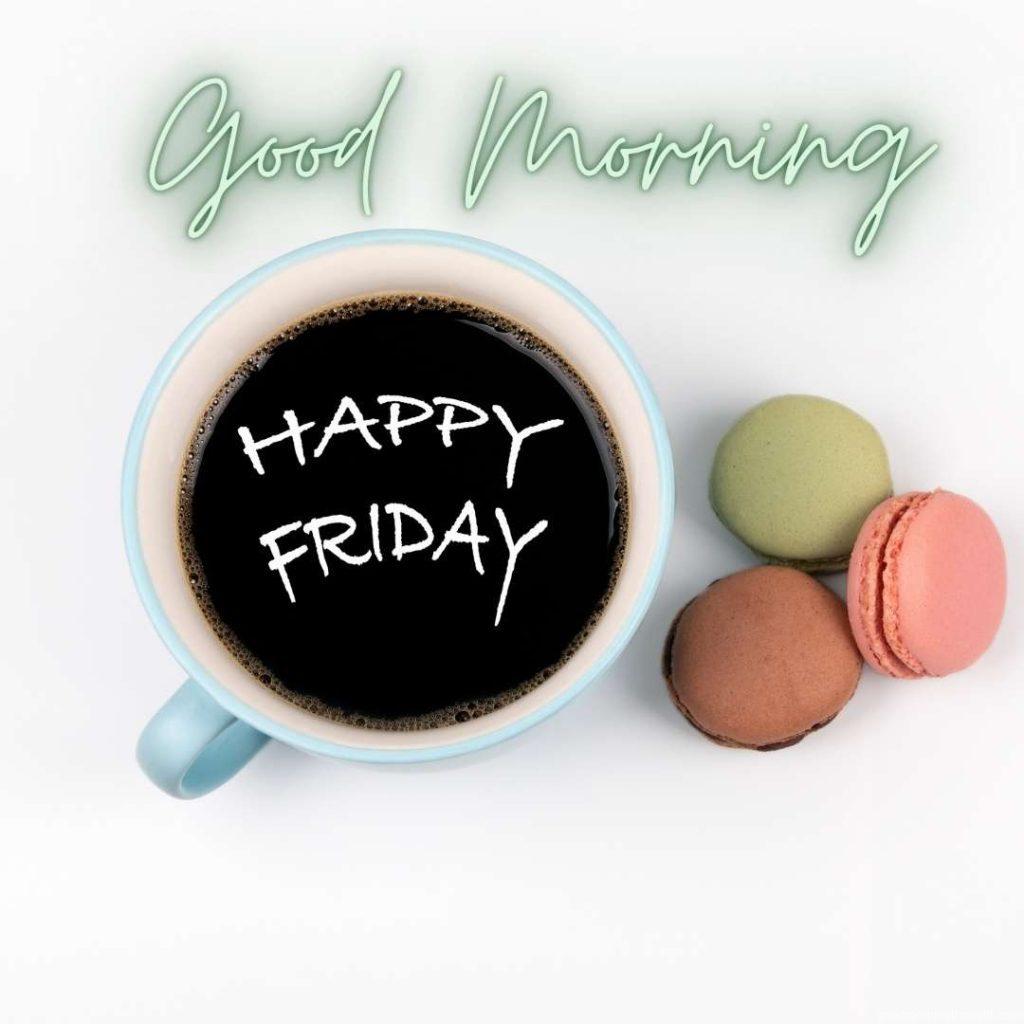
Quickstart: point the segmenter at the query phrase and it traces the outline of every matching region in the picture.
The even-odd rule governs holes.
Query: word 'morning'
[[[544,88],[533,91],[515,108],[488,143],[505,79],[500,74],[495,80],[482,117],[465,178],[464,206],[471,210],[477,203],[500,156],[521,123],[533,119],[523,151],[523,164],[528,174],[538,173],[557,151],[568,150],[570,164],[586,179],[602,176],[616,180],[635,172],[641,193],[650,191],[667,164],[677,162],[690,165],[681,180],[691,187],[699,184],[709,166],[717,161],[727,171],[748,171],[753,180],[762,182],[777,178],[787,187],[794,183],[809,160],[814,156],[825,171],[844,169],[857,175],[880,163],[886,173],[883,188],[857,228],[852,246],[855,256],[866,254],[883,222],[894,194],[938,149],[938,143],[928,145],[912,158],[906,151],[910,135],[909,126],[895,128],[883,122],[872,123],[855,134],[849,141],[833,147],[822,134],[812,134],[808,121],[800,124],[782,149],[770,154],[769,137],[774,125],[767,121],[761,122],[761,134],[751,145],[736,143],[708,120],[690,141],[678,142],[661,130],[634,142],[622,133],[604,146],[596,160],[587,162],[581,130],[570,124],[549,131],[546,121],[550,96]]]
[[[357,521],[350,515],[336,514],[285,524],[262,535],[259,542],[272,553],[267,568],[279,574],[290,603],[297,603],[294,589],[287,567],[311,549],[304,543],[283,551],[280,542],[289,535],[301,531],[310,538],[324,579],[329,577],[332,563],[328,555],[338,563],[350,566],[361,566],[373,560],[381,563],[386,557],[382,546],[381,509],[377,502],[369,506],[369,532],[368,547],[355,553],[344,547],[357,533]],[[392,517],[390,557],[398,561],[412,554],[433,549],[430,555],[431,561],[437,562],[453,544],[470,545],[475,572],[482,576],[485,572],[480,547],[491,542],[491,537],[480,532],[475,505],[468,499],[435,547],[436,536],[433,526],[421,512],[406,504],[394,502],[383,505],[384,514]],[[494,622],[496,628],[500,623],[519,556],[527,545],[548,528],[547,520],[539,520],[518,538],[514,537],[505,512],[500,506],[493,511],[506,549],[506,564]],[[418,527],[419,536],[411,540],[406,528],[407,521]]]
[[[444,447],[449,449],[457,432],[481,427],[490,421],[490,414],[481,407],[457,398],[438,396],[429,402],[414,397],[390,394],[377,395],[377,404],[389,408],[383,429],[394,448],[402,445],[404,430],[433,418],[440,410],[440,421],[434,424]],[[259,475],[265,475],[266,471],[260,452],[274,445],[290,441],[298,464],[306,466],[305,432],[315,429],[315,421],[300,423],[293,409],[282,413],[286,426],[283,431],[257,440],[248,426],[237,428],[244,452]],[[323,429],[312,454],[315,460],[322,456],[335,436],[356,432],[370,449],[381,450],[384,445],[371,429],[381,424],[380,417],[366,417],[354,399],[346,395],[341,400],[331,420]],[[505,469],[506,488],[511,489],[523,444],[527,438],[563,426],[563,419],[551,419],[525,427],[516,427],[502,405],[493,404],[491,410],[508,435],[509,443]]]

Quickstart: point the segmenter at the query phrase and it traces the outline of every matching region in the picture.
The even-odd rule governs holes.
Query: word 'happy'
[[[243,451],[254,471],[262,478],[268,471],[261,453],[277,445],[289,446],[299,467],[321,458],[339,435],[355,434],[368,449],[378,452],[401,446],[407,430],[432,420],[442,449],[453,447],[458,432],[479,429],[495,418],[506,436],[504,479],[506,491],[512,489],[525,440],[565,425],[561,418],[517,426],[503,406],[494,403],[489,410],[458,398],[437,395],[429,401],[410,396],[381,393],[375,402],[387,416],[367,416],[351,396],[342,397],[330,421],[323,427],[311,452],[307,451],[306,434],[317,430],[315,421],[301,422],[293,409],[282,412],[285,430],[257,439],[248,426],[237,428]],[[358,531],[357,519],[348,514],[337,513],[286,523],[261,535],[258,541],[270,551],[269,570],[278,573],[290,603],[297,601],[288,566],[311,550],[306,542],[283,551],[280,541],[297,532],[308,536],[324,579],[330,576],[332,566],[361,566],[373,561],[382,562],[386,554],[398,562],[412,554],[429,551],[431,561],[437,562],[454,543],[469,546],[476,574],[486,574],[480,549],[492,539],[481,532],[475,502],[466,500],[438,542],[434,527],[420,511],[402,502],[371,503],[368,510],[368,546],[356,552],[346,547]],[[496,628],[500,622],[519,557],[528,544],[548,529],[548,521],[541,518],[516,538],[503,507],[497,506],[492,510],[505,548],[505,569],[494,622]],[[385,549],[380,513],[391,517],[391,544]],[[419,534],[410,540],[407,524],[412,524]]]

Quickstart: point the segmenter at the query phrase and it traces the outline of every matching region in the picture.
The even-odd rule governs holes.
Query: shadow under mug
[[[665,425],[652,390],[626,344],[608,320],[568,283],[527,258],[477,239],[432,231],[379,230],[341,236],[288,253],[248,275],[210,304],[184,331],[161,362],[142,399],[129,436],[122,486],[122,516],[130,568],[145,607],[160,636],[190,678],[144,728],[136,750],[140,766],[155,784],[174,797],[191,798],[205,794],[233,776],[271,737],[313,754],[370,762],[428,761],[478,750],[517,734],[557,711],[613,662],[638,626],[651,600],[665,561],[673,508],[673,472]],[[629,526],[622,570],[605,611],[575,655],[542,684],[506,707],[469,721],[418,731],[392,732],[368,729],[326,720],[287,701],[255,680],[214,636],[192,595],[179,554],[176,511],[183,456],[194,428],[213,393],[245,357],[276,332],[317,308],[378,292],[430,293],[454,297],[504,314],[528,327],[562,353],[593,389],[609,417],[622,451],[630,497]]]

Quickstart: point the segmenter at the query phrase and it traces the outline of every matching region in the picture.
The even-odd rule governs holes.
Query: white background
[[[0,768],[5,782],[0,853],[0,1017],[14,1021],[540,1020],[991,1022],[1024,1021],[1020,966],[1024,937],[1024,682],[1021,678],[1021,240],[1021,26],[1010,3],[590,3],[268,4],[32,4],[4,16],[3,90],[2,503]],[[617,667],[553,720],[488,753],[432,766],[384,769],[320,761],[274,744],[227,787],[200,801],[176,804],[148,784],[132,761],[137,732],[181,679],[135,598],[122,550],[117,510],[120,462],[131,413],[156,362],[191,316],[237,277],[293,246],[365,226],[433,227],[471,233],[519,250],[563,274],[602,307],[636,349],[666,410],[677,464],[679,505],[668,571],[647,620]],[[756,399],[796,390],[844,400],[874,422],[887,441],[898,489],[948,487],[981,501],[1004,531],[1012,588],[1004,628],[983,662],[956,678],[905,684],[866,673],[853,702],[831,726],[792,749],[766,755],[714,747],[677,716],[658,677],[659,646],[674,610],[709,581],[753,561],[715,522],[704,497],[712,449],[726,425]],[[897,197],[871,255],[855,260],[849,240],[879,187],[879,176],[813,172],[791,189],[718,173],[692,190],[667,176],[649,196],[624,182],[583,181],[562,163],[530,178],[509,163],[471,214],[460,208],[462,174],[485,95],[500,70],[514,95],[550,87],[555,118],[584,125],[594,143],[669,127],[684,139],[709,118],[743,139],[765,118],[782,127],[806,119],[840,137],[877,118],[913,125],[915,149],[937,139],[942,150]],[[207,239],[183,237],[198,191],[151,194],[143,177],[155,131],[185,86],[208,73],[226,74],[252,139],[332,133],[366,113],[393,66],[407,71],[379,144],[374,218],[358,213],[353,171],[238,186]]]

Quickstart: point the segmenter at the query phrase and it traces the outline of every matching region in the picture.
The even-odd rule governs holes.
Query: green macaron
[[[875,506],[893,493],[886,449],[874,426],[846,406],[824,398],[804,395],[788,395],[772,398],[752,408],[728,431],[717,448],[710,480],[710,500],[716,514],[728,529],[765,560],[814,572],[840,571],[846,567],[860,527]]]

